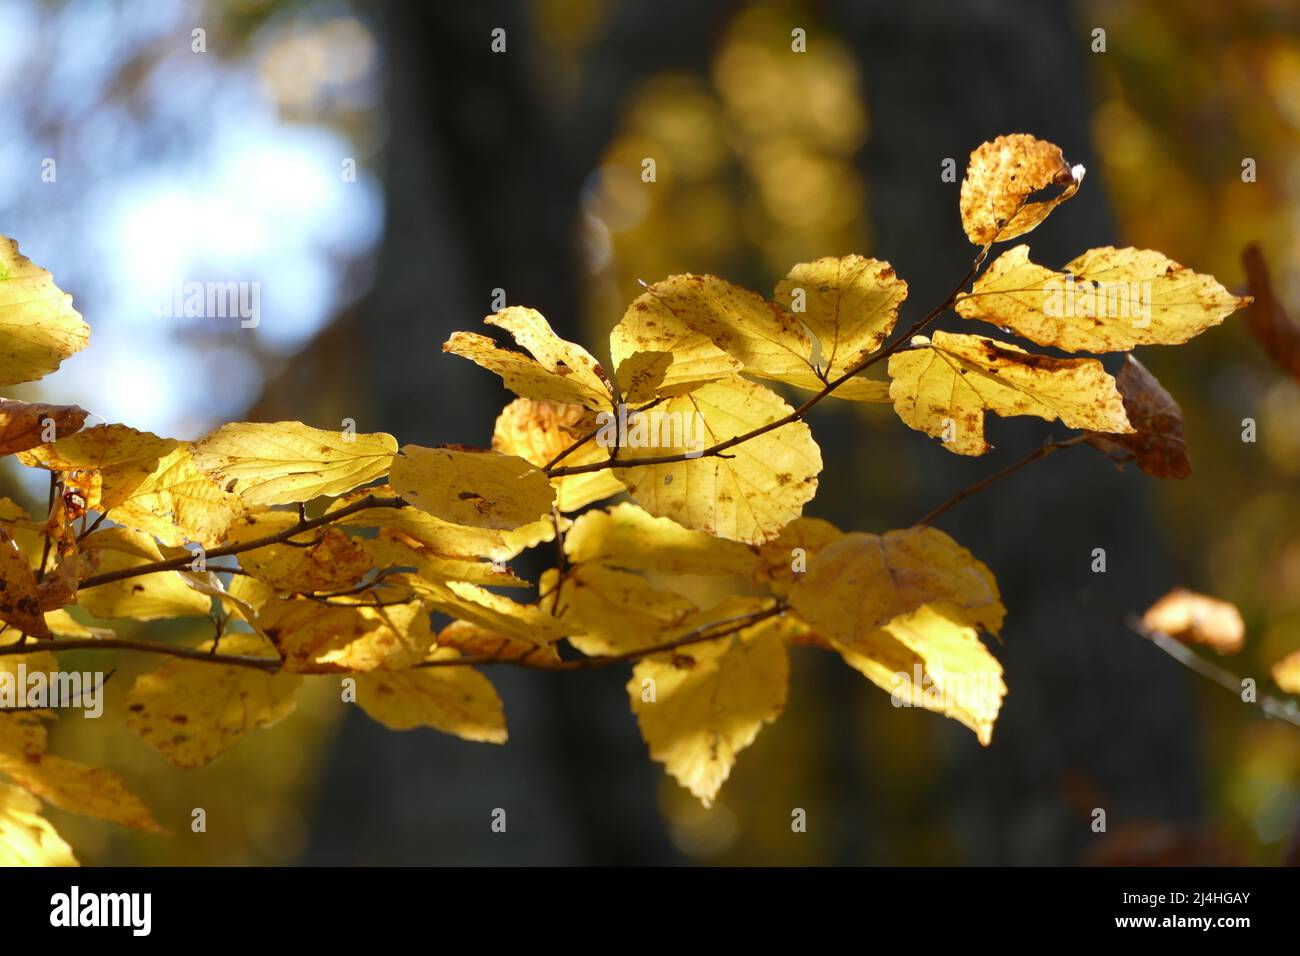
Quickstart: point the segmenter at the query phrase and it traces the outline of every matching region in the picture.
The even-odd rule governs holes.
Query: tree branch
[[[889,345],[866,357],[826,384],[823,388],[788,415],[716,444],[698,453],[686,453],[640,458],[622,463],[626,468],[676,463],[721,455],[730,449],[783,426],[802,420],[810,410],[846,382],[878,362],[889,357],[906,344],[952,305],[978,273],[990,249],[987,244],[981,250],[966,273],[941,304],[934,308]],[[544,468],[543,472],[552,478],[602,471],[612,467],[617,463],[612,455],[608,460],[584,465]]]
[[[205,557],[209,559],[230,556],[284,542],[306,532],[333,523],[358,512],[374,508],[392,508],[399,509],[409,504],[401,497],[381,498],[371,494],[351,504],[313,519],[300,520],[291,528],[257,539],[208,551]],[[82,590],[151,573],[184,569],[194,560],[194,554],[185,554],[173,558],[90,576],[78,584]]]
[[[1063,440],[1049,439],[1040,447],[1007,467],[956,493],[915,522],[913,526],[926,525],[962,501],[1033,462],[1047,457],[1058,450],[1076,446],[1086,439],[1086,435],[1081,434]]]

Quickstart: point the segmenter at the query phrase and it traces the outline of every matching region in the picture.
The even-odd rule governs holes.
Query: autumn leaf
[[[56,370],[63,360],[84,348],[89,339],[89,328],[72,305],[72,297],[57,288],[49,272],[35,265],[21,253],[15,240],[0,236],[0,343],[0,386],[13,385],[38,379]]]
[[[0,524],[0,620],[23,633],[39,639],[48,639],[49,632],[44,619],[37,582],[27,557],[20,551],[9,530]]]
[[[1131,353],[1114,379],[1122,397],[1127,417],[1135,431],[1131,434],[1117,435],[1089,432],[1086,439],[1089,444],[1118,461],[1134,460],[1144,473],[1159,478],[1186,478],[1191,472],[1183,431],[1183,418],[1181,408],[1159,382]]]
[[[560,658],[553,645],[539,645],[497,632],[466,621],[457,620],[450,623],[439,632],[436,639],[436,647],[440,649],[451,648],[470,658],[483,658],[525,664],[531,667],[544,668],[560,665]]]
[[[979,319],[1013,331],[1039,345],[1056,347],[1069,352],[1102,352],[1125,351],[1142,344],[1182,344],[1216,324],[1251,300],[1233,296],[1211,276],[1198,274],[1155,251],[1126,248],[1102,247],[1086,251],[1057,272],[1030,262],[1028,245],[1018,245],[1000,256],[973,285],[971,292],[960,297],[954,307],[962,317]]]
[[[824,378],[835,379],[853,368],[880,347],[896,323],[899,308],[907,295],[907,284],[896,275],[888,263],[855,255],[828,257],[797,265],[776,285],[776,301],[803,322],[819,343],[821,368]]]
[[[45,442],[45,433],[51,429],[55,437],[73,434],[81,428],[88,413],[78,406],[29,403],[4,398],[0,398],[0,455],[7,455],[27,450]]]
[[[419,601],[381,607],[371,607],[336,603],[326,604],[301,598],[277,598],[266,602],[258,611],[260,628],[274,641],[284,660],[284,669],[297,673],[334,673],[370,671],[381,668],[395,670],[409,667],[423,659],[435,641],[428,615]]]
[[[910,427],[942,439],[947,449],[961,455],[982,455],[993,447],[984,439],[984,417],[988,411],[1001,416],[1032,415],[1049,421],[1058,418],[1070,427],[1117,434],[1132,434],[1116,384],[1096,359],[1065,359],[1031,354],[1015,346],[979,336],[951,334],[937,330],[929,341],[918,335],[910,349],[899,351],[889,359],[890,393],[898,416]]]
[[[1209,646],[1221,654],[1238,653],[1244,645],[1245,635],[1244,622],[1238,609],[1228,602],[1182,588],[1175,588],[1146,610],[1142,617],[1142,625],[1149,630],[1166,634],[1186,644]]]
[[[107,424],[92,427],[18,454],[19,461],[30,467],[39,467],[62,473],[65,487],[82,493],[84,508],[110,509],[128,498],[132,492],[154,472],[160,460],[178,447],[178,442],[120,424]],[[107,483],[108,491],[102,489]]]
[[[412,507],[393,508],[381,507],[355,512],[337,520],[338,526],[392,530],[411,538],[435,552],[446,556],[503,558],[511,556],[503,530],[457,524],[442,520],[425,511]],[[380,485],[356,491],[340,497],[328,506],[325,514],[332,514],[352,505],[363,498],[372,495],[381,498],[397,497],[397,493],[390,485]]]
[[[78,865],[71,849],[54,828],[40,813],[40,803],[33,795],[18,787],[0,783],[0,867],[21,866],[70,867]]]
[[[211,609],[211,599],[188,586],[183,577],[173,570],[140,575],[80,590],[77,595],[77,604],[98,618],[127,617],[143,621],[190,616],[207,616]],[[84,576],[122,570],[163,560],[162,553],[149,535],[122,527],[101,529],[87,537],[83,543]]]
[[[494,529],[515,529],[550,512],[556,492],[542,471],[522,458],[491,451],[460,448],[427,448],[407,444],[393,463],[389,481],[402,497],[418,508],[448,522]]]
[[[781,622],[768,619],[733,636],[690,646],[679,655],[668,654],[647,658],[636,665],[626,688],[652,759],[664,764],[669,774],[709,807],[734,766],[738,754],[752,743],[763,725],[777,719],[786,701],[789,667]]]
[[[139,798],[129,790],[119,776],[106,768],[92,767],[47,754],[18,754],[0,751],[0,772],[9,777],[12,782],[44,800],[64,810],[103,819],[129,827],[155,833],[165,832]]]
[[[984,143],[972,152],[961,188],[960,205],[963,228],[970,241],[979,247],[1011,239],[1030,231],[1045,219],[1056,206],[1073,196],[1082,181],[1084,170],[1082,166],[1071,167],[1065,160],[1059,147],[1027,134],[1010,134]],[[1060,188],[1053,197],[1031,201],[1032,196],[1051,187]]]
[[[376,538],[356,540],[355,544],[367,555],[370,563],[382,568],[413,567],[421,576],[434,581],[464,581],[481,585],[513,587],[528,586],[528,582],[518,577],[509,569],[471,555],[443,555],[423,543],[395,529],[382,529]]]
[[[1280,689],[1289,694],[1300,695],[1300,651],[1295,651],[1276,662],[1271,669],[1271,674],[1274,681]]]
[[[301,677],[286,673],[271,673],[253,668],[176,659],[167,661],[157,670],[140,676],[126,698],[127,726],[174,765],[186,769],[204,766],[226,751],[251,731],[275,725],[293,710]],[[222,655],[278,659],[273,649],[256,634],[231,633],[222,637],[217,647]],[[206,642],[199,650],[212,650],[212,642]]]
[[[951,717],[974,731],[982,745],[990,744],[995,721],[1007,690],[1001,665],[982,643],[975,628],[954,619],[929,604],[910,613],[901,615],[879,629],[846,643],[831,642],[846,662],[882,689],[889,691],[900,706],[920,707]]]
[[[738,377],[702,386],[689,394],[668,399],[653,410],[661,417],[648,419],[654,432],[654,422],[667,423],[681,422],[677,443],[659,441],[656,447],[620,448],[620,459],[626,464],[614,472],[649,514],[670,518],[688,528],[747,543],[760,543],[776,535],[786,523],[799,515],[804,504],[815,495],[822,457],[805,422],[797,421],[761,434],[728,450],[727,457],[710,455],[674,462],[635,466],[636,459],[701,452],[706,448],[787,416],[793,410],[769,389]],[[680,443],[691,440],[692,448]]]
[[[789,592],[790,604],[799,618],[839,643],[849,646],[902,615],[909,614],[928,604],[962,624],[982,627],[996,635],[1005,615],[994,577],[987,567],[947,535],[934,528],[921,526],[879,534],[847,533],[821,548]]]
[[[506,743],[507,732],[502,702],[491,682],[480,672],[467,666],[417,668],[400,671],[378,671],[357,676],[357,704],[374,720],[393,730],[407,730],[419,727],[428,727],[472,741]],[[457,659],[460,652],[450,648],[439,648],[430,655],[430,661]]]
[[[221,427],[192,446],[191,453],[195,467],[213,476],[224,491],[236,493],[248,505],[272,505],[307,501],[322,495],[340,495],[387,473],[398,447],[395,438],[385,433],[366,434],[321,430],[293,421],[272,423],[234,423]]]
[[[1296,380],[1300,382],[1300,323],[1291,317],[1274,292],[1267,264],[1259,247],[1251,243],[1243,252],[1242,260],[1253,302],[1246,311],[1246,324],[1251,334],[1270,357]]]
[[[758,564],[751,574],[754,583],[766,587],[779,596],[786,596],[807,569],[808,563],[822,548],[842,537],[843,533],[827,521],[808,517],[800,517],[787,524],[777,537],[753,549],[758,559]]]
[[[744,374],[781,382],[811,391],[821,391],[826,383],[814,370],[814,343],[799,319],[753,292],[710,275],[685,275],[671,276],[650,286],[646,294],[657,304],[656,318],[650,319],[640,312],[637,319],[643,349],[652,346],[664,351],[671,341],[686,339],[700,356],[699,340],[689,338],[687,332],[696,332],[742,365]],[[698,382],[703,376],[699,365],[708,370],[708,381],[722,381],[721,368],[712,352],[705,352],[690,373],[676,374],[677,357],[669,368],[665,383]],[[854,378],[831,393],[834,397],[862,401],[882,401],[882,384]],[[660,386],[659,395],[679,394],[689,389],[670,391]],[[885,297],[897,293],[896,286],[883,293]],[[647,324],[657,336],[646,334]]]
[[[617,655],[641,650],[671,639],[670,630],[682,624],[697,607],[683,595],[653,585],[641,575],[596,564],[582,564],[571,569],[560,583],[557,570],[551,569],[542,575],[541,590],[549,596],[543,602],[544,607],[553,608],[553,614],[576,632],[567,637],[571,645],[587,656]]]
[[[540,468],[547,466],[578,441],[596,430],[596,417],[582,406],[521,398],[507,405],[496,420],[492,441],[492,449],[503,454],[516,456]],[[561,511],[570,512],[622,492],[623,484],[607,470],[556,478],[551,481],[555,489],[555,504]],[[607,460],[610,450],[589,439],[562,460],[565,465],[583,465]]]
[[[629,402],[644,402],[652,397],[684,394],[703,384],[732,376],[742,370],[743,363],[722,349],[706,334],[689,325],[676,314],[678,306],[670,296],[662,295],[652,287],[633,301],[610,335],[610,348],[619,383]]]
[[[189,445],[183,443],[160,459],[151,473],[128,490],[119,490],[120,477],[111,474],[104,482],[104,497],[114,502],[112,517],[115,522],[152,534],[165,544],[175,546],[191,541],[211,546],[223,541],[227,530],[244,509],[240,496],[222,490],[213,477],[195,467]]]
[[[521,397],[582,405],[593,410],[609,409],[613,403],[612,387],[605,372],[591,355],[579,345],[560,339],[540,313],[533,309],[510,307],[486,318],[485,323],[505,329],[528,354],[502,348],[487,336],[457,331],[443,346],[443,350],[469,359],[480,366],[501,376],[506,387]]]
[[[665,574],[688,574],[749,576],[758,569],[758,561],[754,551],[744,545],[685,528],[668,518],[656,518],[633,503],[622,503],[605,510],[591,510],[578,517],[564,539],[565,553],[572,564],[598,563],[625,569],[659,572]]]
[[[361,544],[336,526],[303,533],[285,542],[241,552],[238,560],[242,568],[278,591],[295,592],[330,592],[347,588],[358,583],[373,566],[371,556]],[[236,546],[292,530],[299,523],[297,514],[285,511],[268,511],[244,515],[231,526],[227,539],[229,546]]]
[[[468,582],[439,582],[408,578],[403,580],[412,587],[428,609],[528,643],[546,645],[575,632],[575,626],[559,619],[536,605],[519,603]]]

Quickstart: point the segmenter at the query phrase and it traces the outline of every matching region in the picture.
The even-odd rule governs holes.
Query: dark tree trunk
[[[990,748],[983,752],[962,728],[949,726],[946,771],[938,780],[933,804],[960,837],[964,862],[1050,864],[1074,861],[1101,839],[1090,828],[1092,808],[1105,808],[1110,829],[1135,820],[1193,821],[1201,812],[1201,778],[1188,676],[1121,625],[1119,609],[1142,609],[1171,583],[1149,505],[1151,481],[1134,472],[1122,475],[1085,448],[1060,454],[996,486],[940,519],[939,524],[993,567],[1010,614],[998,654],[1010,689]],[[1028,132],[1060,144],[1069,160],[1093,167],[1087,66],[1089,29],[1075,29],[1066,4],[978,0],[933,4],[880,2],[834,4],[835,20],[864,69],[873,133],[863,159],[871,191],[876,254],[889,260],[910,285],[908,323],[944,298],[975,252],[960,229],[957,183],[941,182],[942,159],[955,158],[959,177],[971,148],[1001,133]],[[950,454],[922,435],[911,433],[904,448],[918,481],[905,521],[1030,450],[1049,431],[1046,422],[989,418],[994,453],[972,461]],[[1079,194],[1028,237],[1036,260],[1058,266],[1088,247],[1115,241],[1102,182],[1095,169]],[[996,330],[950,317],[941,324],[953,330],[997,335]],[[1108,566],[1104,575],[1091,572],[1093,548],[1105,548]]]

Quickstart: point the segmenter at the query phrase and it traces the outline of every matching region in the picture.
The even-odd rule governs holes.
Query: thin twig
[[[1234,673],[1208,659],[1170,635],[1147,627],[1135,615],[1125,618],[1125,624],[1136,633],[1144,637],[1173,658],[1196,673],[1212,681],[1247,703],[1252,703],[1268,715],[1300,727],[1300,704],[1295,700],[1284,700],[1265,694],[1259,695],[1255,701],[1247,701],[1242,697],[1243,679]]]
[[[97,639],[33,640],[24,645],[7,645],[0,648],[0,656],[35,653],[42,651],[60,652],[84,650],[123,650],[174,657],[208,663],[215,663],[254,668],[274,672],[280,668],[282,662],[277,658],[262,658],[214,654],[196,648],[117,638]]]
[[[1086,435],[1080,434],[1064,440],[1049,439],[1041,446],[1022,458],[1001,470],[958,492],[916,521],[914,525],[926,525],[962,501],[1033,462],[1047,457],[1058,450],[1076,446],[1086,439]]]
[[[781,427],[802,420],[810,410],[846,382],[873,365],[889,357],[905,345],[952,305],[978,273],[990,248],[986,244],[972,263],[969,269],[943,302],[914,324],[888,346],[863,358],[827,384],[790,414],[709,447],[702,452],[695,452],[639,458],[625,463],[627,468],[676,463],[721,455],[732,448]],[[613,467],[616,463],[613,455],[605,461],[582,465],[542,469],[548,476],[554,478],[601,471]]]
[[[541,666],[525,663],[527,657],[507,658],[483,656],[441,659],[422,662],[414,666],[418,668],[434,668],[464,666],[510,665],[536,669],[571,671],[602,667],[639,660],[652,655],[726,637],[755,624],[783,613],[787,608],[780,603],[760,611],[711,622],[668,641],[616,655],[600,655],[560,661],[550,660]],[[729,624],[719,632],[712,629]]]
[[[292,527],[271,535],[234,545],[230,545],[207,552],[206,559],[225,557],[285,542],[310,530],[327,525],[364,510],[375,508],[404,508],[408,505],[401,497],[383,498],[372,495],[367,496],[334,512],[327,513],[316,518],[298,522]],[[193,554],[188,554],[91,576],[80,582],[79,588],[84,590],[100,585],[152,573],[183,569],[193,561]]]

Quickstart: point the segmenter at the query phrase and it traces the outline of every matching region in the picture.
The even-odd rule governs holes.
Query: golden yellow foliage
[[[36,380],[56,370],[63,360],[86,347],[90,329],[72,306],[72,297],[57,288],[49,272],[35,265],[19,252],[18,244],[12,239],[0,236],[0,342],[0,387]]]
[[[249,505],[270,505],[306,501],[321,495],[339,495],[387,473],[398,447],[395,438],[385,433],[362,434],[316,429],[299,422],[239,423],[223,426],[193,445],[191,452],[196,467],[214,477],[225,492],[234,493]]]
[[[897,415],[910,427],[941,439],[947,449],[961,455],[981,455],[993,448],[984,437],[984,416],[989,412],[1005,417],[1029,414],[1050,421],[1059,418],[1067,427],[1122,434],[1132,433],[1116,383],[1096,359],[1059,359],[1029,353],[1019,347],[980,336],[950,334],[939,331],[929,341],[919,336],[912,348],[890,356],[891,394]]]
[[[1087,250],[1058,272],[1032,263],[1027,245],[1018,245],[1000,256],[956,303],[956,310],[962,317],[979,319],[1010,330],[1039,345],[1056,347],[1069,352],[1097,352],[1126,351],[1138,345],[1183,343],[1216,325],[1251,301],[1232,295],[1211,276],[1198,274],[1152,250],[1105,247]]]
[[[1030,231],[1043,221],[1052,210],[1077,192],[1083,176],[1083,167],[1070,168],[1059,147],[1026,134],[1013,134],[999,137],[983,144],[972,152],[961,188],[960,206],[963,228],[972,243],[982,246],[1011,239]],[[1030,195],[1054,186],[1061,190],[1050,199],[1029,202]]]
[[[201,661],[169,660],[156,670],[140,676],[126,698],[127,726],[177,767],[188,768],[202,767],[235,745],[247,733],[276,724],[293,710],[301,678],[290,673],[272,673],[247,667],[227,665],[214,666]],[[234,633],[223,636],[217,647],[223,654],[273,659],[279,657],[263,638],[253,634]],[[212,650],[212,641],[199,649]]]
[[[555,499],[555,491],[544,473],[521,457],[475,449],[429,448],[406,444],[393,462],[390,480],[395,490],[414,506],[447,522],[493,529],[515,529],[549,513]]]
[[[711,455],[637,466],[636,460],[703,452],[707,447],[736,437],[788,414],[793,410],[770,389],[738,377],[704,385],[687,394],[668,399],[655,409],[685,423],[698,423],[694,434],[674,436],[651,447],[620,449],[620,460],[627,463],[614,471],[640,505],[652,515],[670,518],[686,527],[736,541],[760,543],[776,535],[787,522],[799,516],[804,504],[814,496],[822,461],[808,425],[800,421],[775,429],[736,446],[726,457]],[[673,423],[674,418],[660,418],[661,422]]]

